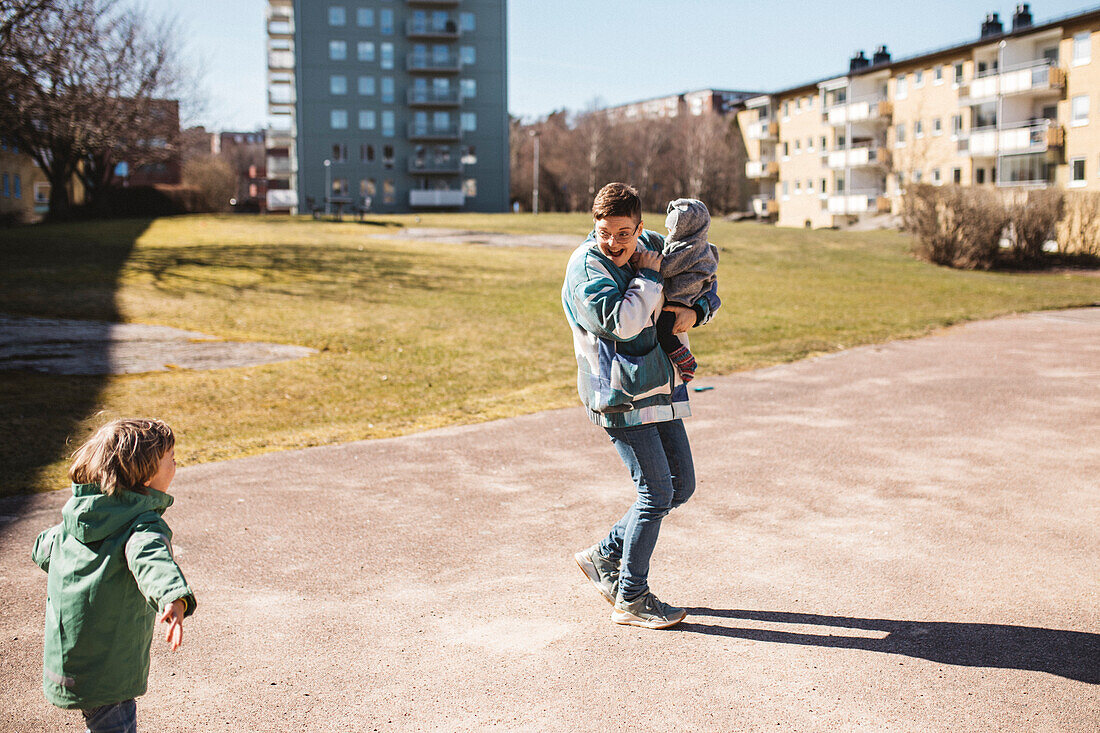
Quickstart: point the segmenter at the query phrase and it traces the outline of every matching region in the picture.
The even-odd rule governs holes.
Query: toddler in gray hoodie
[[[668,203],[665,225],[668,232],[662,254],[661,273],[664,283],[665,302],[691,308],[715,284],[719,250],[706,240],[711,220],[707,207],[700,200],[681,198]],[[679,370],[684,383],[693,380],[697,364],[688,347],[686,338],[671,333],[676,316],[671,312],[663,310],[656,323],[659,344]]]

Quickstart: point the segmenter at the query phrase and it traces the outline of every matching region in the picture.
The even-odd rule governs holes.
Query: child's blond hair
[[[175,439],[172,430],[165,422],[155,419],[125,418],[112,421],[99,428],[72,456],[69,477],[76,484],[98,484],[102,492],[108,495],[115,495],[123,491],[133,491],[144,494],[148,492],[145,483],[155,477],[159,462],[166,452],[174,447]]]

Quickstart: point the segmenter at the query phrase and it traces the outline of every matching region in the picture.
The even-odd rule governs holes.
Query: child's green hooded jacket
[[[196,608],[195,598],[171,552],[171,531],[160,515],[174,502],[170,495],[150,488],[147,495],[126,491],[112,497],[101,493],[97,484],[73,484],[73,496],[62,509],[62,523],[39,534],[32,552],[33,560],[48,573],[44,651],[44,692],[48,700],[59,707],[87,709],[134,698],[146,692],[151,642],[157,614],[176,599],[185,599],[187,616]]]

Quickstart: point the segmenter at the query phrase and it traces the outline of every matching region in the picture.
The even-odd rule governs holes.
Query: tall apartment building
[[[268,92],[270,124],[267,137],[268,209],[295,209],[311,199],[320,205],[327,198],[356,201],[369,196],[374,212],[402,212],[431,210],[504,211],[508,208],[509,186],[505,0],[268,0]]]
[[[862,51],[852,58],[848,73],[749,99],[738,117],[748,154],[745,174],[757,186],[752,205],[758,215],[776,219],[780,226],[842,227],[874,214],[899,211],[901,191],[908,182],[1015,187],[1061,186],[1070,189],[1100,190],[1100,8],[1034,24],[1028,4],[1018,5],[1007,30],[996,13],[986,17],[977,40],[895,61],[883,46],[869,60]]]

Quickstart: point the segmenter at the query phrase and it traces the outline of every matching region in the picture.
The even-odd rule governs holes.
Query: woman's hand
[[[650,269],[659,273],[662,260],[661,254],[642,248],[638,248],[629,260],[636,270],[645,269]]]
[[[675,322],[672,329],[672,334],[679,334],[688,332],[691,328],[695,326],[697,319],[697,313],[693,308],[672,304],[668,304],[661,310],[671,312],[675,315]]]

